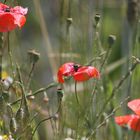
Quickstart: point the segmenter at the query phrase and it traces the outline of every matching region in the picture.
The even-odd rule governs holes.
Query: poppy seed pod
[[[39,53],[34,50],[30,50],[29,49],[28,54],[30,58],[30,62],[32,63],[36,63],[39,59],[40,57],[40,53]]]
[[[68,25],[71,25],[73,21],[73,19],[71,18],[67,18],[67,21]]]
[[[60,87],[58,90],[57,88],[57,95],[59,100],[62,100],[64,92]]]
[[[111,47],[114,43],[116,39],[116,36],[114,35],[109,35],[108,40],[109,47],[110,45]]]
[[[96,24],[98,24],[100,20],[100,14],[96,14],[94,18],[96,22]]]

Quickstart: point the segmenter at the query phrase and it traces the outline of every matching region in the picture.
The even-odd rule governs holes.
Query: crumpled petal
[[[129,122],[128,121],[128,125],[130,128],[131,129],[135,131],[140,131],[140,116],[136,115],[132,115],[132,116]]]
[[[4,10],[2,9],[8,8],[10,7],[2,3],[0,3],[0,12]]]
[[[59,69],[57,74],[58,82],[60,83],[64,83],[64,81],[63,77],[66,76],[72,76],[72,75],[74,72],[74,63],[72,62],[68,62],[70,63],[66,63],[62,65]]]
[[[133,110],[136,114],[140,116],[140,99],[136,99],[134,100],[133,100],[129,102],[128,103],[128,107]]]
[[[95,67],[89,66],[82,66],[84,67],[80,67],[77,72],[74,73],[73,76],[76,81],[80,82],[81,81],[85,81],[90,79],[91,78],[99,78],[100,76],[99,72]]]
[[[18,14],[25,15],[27,14],[28,10],[28,8],[22,8],[21,6],[17,6],[13,8],[11,8],[11,12]]]
[[[19,26],[20,28],[25,24],[26,20],[25,16],[22,15],[14,14],[14,18],[17,20],[14,20],[14,24]]]

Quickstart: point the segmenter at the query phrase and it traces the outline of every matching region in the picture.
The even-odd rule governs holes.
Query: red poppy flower
[[[68,62],[70,63],[66,63],[61,66],[58,71],[57,78],[58,76],[58,80],[60,83],[64,83],[64,79],[62,78],[66,77],[71,76],[75,79],[74,80],[79,82],[81,81],[85,81],[88,80],[93,77],[94,78],[99,78],[100,76],[99,71],[95,68],[91,66],[82,66],[78,64],[72,63],[74,62]]]
[[[20,28],[25,24],[26,20],[25,14],[26,15],[28,10],[27,8],[23,8],[19,6],[17,6],[13,8],[10,7],[4,4],[0,3],[0,32],[7,32],[13,30],[17,27],[21,27]]]
[[[121,126],[128,125],[129,128],[135,131],[140,131],[140,108],[139,110],[140,106],[140,99],[138,99],[128,102],[128,107],[133,110],[136,114],[135,116],[135,114],[122,116],[115,117],[115,122],[119,125]]]
[[[82,66],[84,67],[80,67],[77,71],[77,72],[74,73],[73,76],[76,81],[84,81],[88,80],[93,77],[94,78],[99,78],[100,76],[99,72],[95,67],[89,66]]]

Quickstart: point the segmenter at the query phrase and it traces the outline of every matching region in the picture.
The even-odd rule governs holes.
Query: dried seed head
[[[58,120],[59,116],[60,115],[56,114],[53,116],[53,118],[55,121]]]
[[[48,97],[44,97],[43,100],[45,103],[48,103],[49,99]]]
[[[39,59],[40,57],[40,53],[39,53],[34,50],[30,50],[29,49],[28,54],[30,58],[30,62],[32,63],[36,63]]]
[[[116,39],[116,36],[113,35],[109,35],[108,40],[109,46],[112,46],[114,43]]]
[[[16,133],[17,129],[17,125],[16,120],[13,116],[10,121],[10,130],[12,133]]]
[[[34,100],[35,98],[36,97],[32,95],[27,98],[30,100]]]

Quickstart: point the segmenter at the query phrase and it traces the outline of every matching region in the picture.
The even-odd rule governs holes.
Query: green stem
[[[101,110],[98,115],[98,120],[101,116],[102,112],[103,112],[110,101],[112,99],[116,93],[116,92],[121,86],[128,77],[128,75],[129,77],[132,72],[136,67],[139,63],[137,62],[135,63],[134,63],[130,69],[126,74],[126,75],[122,77],[122,78],[117,85],[117,86],[114,87],[111,94],[104,104]]]
[[[75,80],[75,94],[76,100],[78,104],[79,105],[80,105],[77,92],[77,82]]]
[[[9,54],[10,63],[12,71],[12,75],[14,78],[14,66],[13,61],[12,57],[13,59],[11,50],[10,45],[10,40],[9,35],[10,33],[8,31],[7,38],[8,42],[7,40],[8,44],[8,56]]]
[[[26,95],[26,98],[33,96],[39,95],[38,94],[43,92],[53,87],[55,87],[59,84],[57,83],[52,83],[50,84],[46,87],[45,88],[41,88],[37,90],[34,92],[33,93],[33,94]],[[22,98],[18,99],[10,104],[10,105],[14,105],[18,102],[22,100]]]
[[[27,93],[30,86],[31,80],[35,66],[36,63],[32,63],[31,69],[28,77],[27,84],[27,91],[26,89]]]

